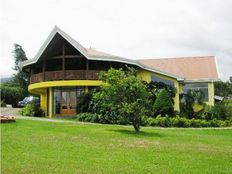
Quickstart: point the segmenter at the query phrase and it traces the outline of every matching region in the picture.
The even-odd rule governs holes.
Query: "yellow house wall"
[[[174,85],[177,91],[176,96],[174,98],[174,110],[176,111],[180,111],[179,102],[179,96],[180,90],[179,81],[178,83],[177,79],[170,77],[160,74],[151,72],[146,70],[139,70],[138,73],[137,77],[142,80],[147,81],[145,82],[150,82],[151,80],[152,75],[155,75],[160,78],[167,80],[173,81],[174,83]],[[182,88],[181,89],[182,91]]]
[[[101,81],[97,80],[63,80],[61,81],[52,81],[36,83],[32,84],[28,86],[28,91],[31,93],[40,95],[40,106],[43,111],[44,111],[46,116],[52,117],[53,115],[53,87],[78,86],[85,86],[85,90],[87,91],[88,90],[87,86],[99,86],[103,83]],[[49,89],[49,108],[46,107],[48,107],[47,98],[47,89]],[[47,110],[48,108],[48,112],[47,114]]]

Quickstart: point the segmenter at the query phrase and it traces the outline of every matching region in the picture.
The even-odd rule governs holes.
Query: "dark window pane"
[[[60,89],[56,89],[55,87],[54,92],[54,114],[60,114],[60,108],[61,102],[60,104],[61,98],[61,90]]]
[[[152,76],[152,81],[155,82],[161,82],[166,84],[167,85],[173,86],[174,88],[174,82],[169,80],[163,79],[157,76]]]
[[[208,84],[206,83],[188,83],[184,85],[183,86],[183,93],[187,93],[189,90],[201,90],[204,94],[204,98],[205,96],[204,100],[207,101],[208,101],[209,97],[208,96]]]
[[[50,60],[46,60],[46,67],[45,71],[55,71],[62,70],[62,59],[48,59]]]
[[[42,66],[43,66],[42,62],[40,62],[36,64],[33,70],[33,74],[41,73],[42,71]]]
[[[65,61],[65,70],[85,70],[86,68],[86,59],[84,58],[66,58]]]

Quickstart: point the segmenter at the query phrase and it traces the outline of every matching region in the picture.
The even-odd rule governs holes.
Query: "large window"
[[[208,84],[206,83],[188,83],[184,85],[183,86],[183,92],[186,93],[188,92],[186,91],[193,90],[200,90],[204,93],[205,101],[208,101]]]
[[[173,87],[174,87],[174,82],[169,80],[164,79],[154,75],[153,77],[152,75],[152,81],[155,82],[161,82],[167,85],[169,85]]]
[[[61,89],[59,88],[55,88],[54,91],[54,114],[60,114],[61,100]]]

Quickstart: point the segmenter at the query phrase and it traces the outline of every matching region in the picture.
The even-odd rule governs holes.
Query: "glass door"
[[[61,94],[62,92],[61,110],[61,115],[63,116],[67,116],[76,115],[76,90],[74,89],[67,89],[63,88]]]

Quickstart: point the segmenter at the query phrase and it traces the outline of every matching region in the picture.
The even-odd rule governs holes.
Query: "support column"
[[[53,88],[49,88],[49,114],[48,115],[50,119],[53,115]]]
[[[47,100],[46,89],[43,94],[42,92],[40,95],[40,105],[41,109],[45,112],[45,116],[47,116],[48,115],[47,110]]]
[[[175,80],[174,85],[176,89],[176,94],[174,98],[174,110],[179,112],[180,110],[180,104],[179,97],[180,89],[178,81],[176,81]]]

